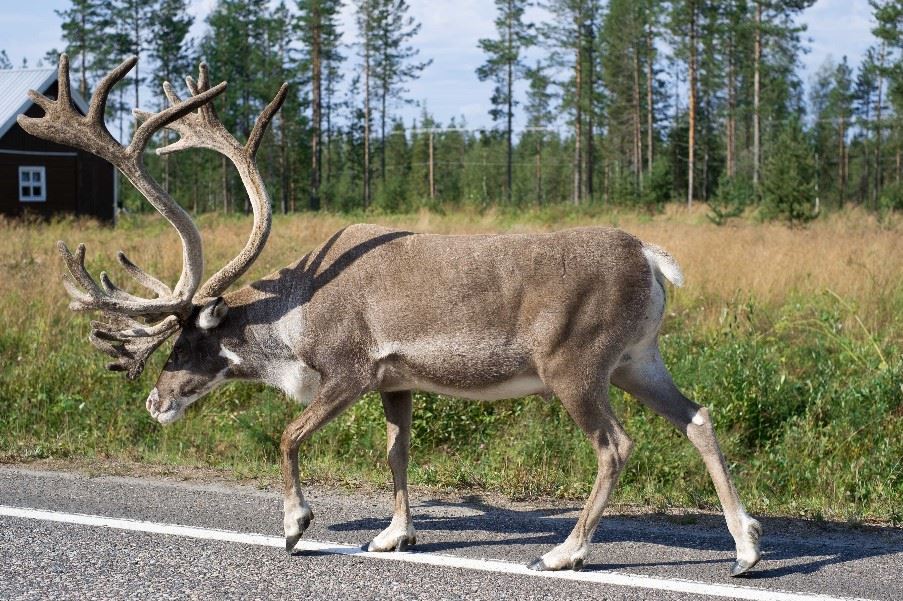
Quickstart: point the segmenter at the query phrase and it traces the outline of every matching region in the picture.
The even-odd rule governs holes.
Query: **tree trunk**
[[[507,10],[508,21],[507,24],[507,78],[506,82],[507,88],[507,110],[506,141],[507,145],[506,152],[506,200],[508,205],[512,205],[513,187],[513,135],[512,131],[513,123],[513,86],[514,72],[513,37],[513,9],[512,4],[509,0]]]
[[[381,83],[380,114],[380,180],[384,190],[385,186],[387,166],[386,165],[386,128],[387,106],[387,99],[389,91],[389,83],[387,77],[384,76]]]
[[[81,41],[80,56],[81,54],[80,67],[81,74],[79,88],[81,94],[83,98],[88,98],[87,65],[87,16],[86,11],[82,11],[80,16],[81,22],[80,35]]]
[[[846,178],[846,150],[845,137],[846,133],[845,128],[845,116],[841,113],[839,121],[839,134],[838,138],[839,144],[839,159],[838,163],[839,187],[839,204],[841,207],[845,204],[846,186],[847,181]]]
[[[869,189],[871,181],[871,167],[872,163],[867,145],[867,136],[866,136],[863,149],[863,156],[865,163],[865,175],[864,179],[860,179],[860,183],[859,200],[860,204],[867,204],[869,196]],[[865,104],[865,113],[866,133],[871,125],[871,91],[869,88],[867,101]]]
[[[140,4],[139,0],[134,0],[133,6],[134,32],[135,56],[140,58],[141,51]],[[140,59],[134,66],[134,80],[135,108],[140,107],[140,98],[139,93],[140,89],[139,68]]]
[[[227,161],[225,156],[221,156],[221,170],[223,194],[223,206],[224,214],[228,214],[230,202],[228,180],[228,168]]]
[[[321,208],[320,192],[322,161],[322,51],[322,42],[321,37],[322,27],[320,9],[320,3],[316,1],[311,3],[311,15],[312,25],[310,50],[311,54],[312,133],[311,142],[311,170],[309,200],[309,209],[316,212]]]
[[[366,210],[369,207],[371,199],[370,160],[370,122],[371,118],[370,99],[370,48],[371,42],[370,35],[370,17],[368,13],[364,36],[364,139],[363,205]]]
[[[654,143],[654,98],[653,94],[654,76],[654,44],[652,27],[649,25],[646,32],[647,68],[646,94],[647,106],[647,170],[651,174],[653,167]]]
[[[284,113],[280,113],[279,123],[280,121],[280,158],[281,184],[281,210],[284,215],[288,213],[289,188],[290,179],[289,174],[288,145],[288,138],[286,130],[286,121]]]
[[[642,191],[642,171],[643,167],[642,144],[641,110],[640,99],[640,76],[639,47],[635,46],[633,50],[633,89],[632,93],[633,113],[633,142],[634,168],[635,184],[638,190]]]
[[[753,185],[757,190],[760,182],[760,98],[762,43],[762,16],[763,10],[761,0],[756,0],[755,7],[754,48],[753,105]]]
[[[595,107],[593,99],[594,87],[594,74],[595,70],[593,49],[595,36],[595,26],[594,22],[587,25],[585,37],[583,41],[586,45],[586,52],[587,56],[586,65],[587,76],[586,80],[586,106],[587,132],[585,177],[586,185],[586,197],[589,202],[593,202],[594,192],[594,167],[595,159],[594,126]]]
[[[735,178],[736,148],[736,138],[735,134],[736,124],[736,78],[734,60],[734,37],[733,30],[728,33],[727,44],[728,42],[727,55],[727,107],[726,130],[726,171],[729,178]]]
[[[582,83],[581,79],[582,63],[582,48],[580,43],[578,42],[576,50],[575,67],[575,136],[574,169],[573,202],[576,206],[581,203],[582,195],[582,160],[581,143],[582,133],[581,129],[582,113]]]
[[[689,46],[688,74],[689,80],[688,85],[689,89],[688,110],[689,125],[688,140],[688,189],[687,204],[688,208],[692,206],[694,190],[695,148],[696,105],[697,99],[696,81],[697,77],[696,68],[697,41],[696,36],[696,22],[697,16],[695,3],[690,3]]]
[[[886,43],[882,41],[879,62],[877,88],[876,121],[875,169],[874,182],[874,188],[872,194],[872,201],[873,209],[878,209],[878,198],[882,184],[882,153],[881,149],[882,137],[882,104],[883,78],[882,74],[886,57]]]

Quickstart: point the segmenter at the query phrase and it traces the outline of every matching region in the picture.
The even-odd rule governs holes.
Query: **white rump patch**
[[[239,365],[242,363],[242,359],[234,352],[229,349],[224,345],[222,345],[219,354],[222,357],[226,358],[231,364],[235,365]]]
[[[643,243],[643,252],[653,269],[662,275],[669,281],[677,287],[681,287],[684,282],[684,277],[680,268],[676,260],[665,250],[655,245]]]

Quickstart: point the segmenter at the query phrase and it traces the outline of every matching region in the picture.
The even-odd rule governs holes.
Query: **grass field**
[[[662,349],[680,387],[710,409],[741,494],[753,512],[856,521],[903,522],[903,223],[850,212],[827,217],[804,229],[744,222],[716,228],[702,214],[673,209],[656,216],[556,209],[521,214],[477,213],[345,216],[337,215],[276,217],[270,244],[246,280],[255,278],[293,261],[344,224],[364,220],[432,232],[540,231],[589,224],[616,225],[671,250],[684,268],[687,286],[671,292]],[[116,282],[127,280],[115,267],[114,253],[121,248],[140,265],[173,281],[181,266],[176,237],[158,218],[132,217],[115,230],[86,222],[68,221],[46,224],[0,223],[0,460],[15,461],[37,457],[109,457],[155,463],[211,466],[266,480],[275,477],[280,430],[300,409],[277,392],[253,385],[229,384],[192,408],[184,420],[165,429],[153,422],[143,406],[165,352],[159,352],[140,380],[133,383],[103,369],[106,358],[87,344],[88,316],[69,314],[53,242],[87,243],[89,269],[109,269]],[[518,497],[537,495],[580,497],[589,492],[596,465],[588,444],[557,404],[533,398],[486,404],[418,394],[415,409],[411,479],[414,484],[488,489]],[[637,445],[613,501],[664,507],[716,508],[718,502],[701,462],[692,447],[662,420],[616,392],[613,402]],[[302,451],[302,473],[307,480],[384,484],[390,480],[384,464],[384,424],[378,399],[368,397],[319,434]],[[245,217],[201,217],[209,272],[231,257],[244,242],[250,223]]]

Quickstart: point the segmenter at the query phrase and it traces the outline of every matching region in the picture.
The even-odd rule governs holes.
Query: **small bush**
[[[774,152],[765,162],[763,173],[762,193],[763,199],[763,213],[766,217],[781,219],[795,225],[807,222],[818,216],[814,208],[816,195],[815,162],[813,151],[805,137],[801,124],[796,120],[792,120],[785,127],[774,146]]]
[[[723,225],[728,219],[740,216],[746,208],[752,204],[756,198],[755,190],[749,177],[741,176],[730,177],[725,173],[720,177],[716,194],[709,202],[710,213],[707,214],[708,219],[717,225]]]

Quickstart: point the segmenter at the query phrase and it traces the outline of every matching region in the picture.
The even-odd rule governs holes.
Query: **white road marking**
[[[542,578],[548,578],[637,588],[760,601],[869,601],[809,593],[792,592],[727,584],[718,584],[682,579],[665,578],[611,571],[581,571],[535,572],[520,564],[500,560],[477,559],[423,552],[394,552],[384,553],[363,551],[360,547],[336,543],[302,539],[296,546],[296,550],[378,559]],[[0,516],[40,520],[140,532],[255,545],[284,549],[284,538],[265,535],[93,515],[60,512],[20,507],[0,505]]]

